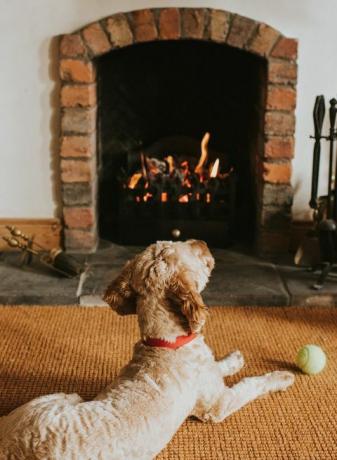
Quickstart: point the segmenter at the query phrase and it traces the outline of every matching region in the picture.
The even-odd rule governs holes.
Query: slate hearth
[[[212,250],[216,260],[216,266],[211,278],[210,282],[203,295],[206,303],[211,306],[219,305],[223,306],[256,305],[274,306],[297,305],[337,305],[336,279],[330,278],[321,292],[313,291],[310,287],[316,279],[317,275],[293,266],[290,259],[282,262],[276,263],[257,258],[239,249],[226,250],[222,249]],[[104,242],[95,254],[78,256],[87,262],[88,268],[85,276],[81,278],[69,279],[60,278],[52,272],[36,265],[22,269],[18,265],[18,254],[12,253],[0,253],[0,277],[1,281],[0,304],[53,305],[81,304],[87,306],[99,306],[104,305],[100,297],[110,280],[118,274],[123,264],[142,249],[138,247],[122,246]]]

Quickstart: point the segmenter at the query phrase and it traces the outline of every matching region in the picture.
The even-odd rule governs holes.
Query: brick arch
[[[221,10],[198,8],[166,8],[162,9],[147,9],[113,15],[88,25],[73,33],[62,36],[60,42],[61,114],[61,142],[60,147],[65,245],[68,250],[95,251],[97,240],[96,201],[96,80],[95,58],[119,48],[149,41],[191,39],[209,41],[241,49],[266,59],[268,66],[268,80],[265,117],[264,145],[259,153],[257,172],[260,176],[261,185],[259,195],[259,222],[258,241],[261,252],[275,252],[286,249],[289,237],[290,221],[290,211],[293,193],[290,184],[294,140],[297,68],[297,40],[285,37],[281,33],[270,26],[236,14]]]

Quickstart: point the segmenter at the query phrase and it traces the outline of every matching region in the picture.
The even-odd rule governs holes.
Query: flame
[[[201,153],[199,161],[194,171],[196,173],[201,174],[202,172],[203,167],[207,160],[208,154],[208,145],[210,138],[210,133],[206,132],[201,142]]]
[[[169,166],[169,173],[171,174],[174,170],[175,169],[174,164],[174,160],[173,156],[169,155],[168,156],[164,158],[167,162]]]
[[[142,173],[144,178],[147,179],[147,175],[146,162],[146,158],[144,154],[142,152],[140,156],[141,157],[141,161]]]
[[[217,177],[218,172],[219,168],[219,158],[217,158],[212,167],[210,173],[210,177],[213,178]]]
[[[129,181],[128,186],[130,189],[134,189],[139,181],[142,177],[142,173],[136,173],[132,175]]]
[[[161,202],[167,202],[168,200],[168,193],[166,192],[162,192],[161,195]]]

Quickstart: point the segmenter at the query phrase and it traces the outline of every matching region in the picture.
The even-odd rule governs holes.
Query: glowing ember
[[[152,194],[148,193],[146,193],[143,197],[143,201],[145,202],[150,201],[148,200],[152,198]]]
[[[188,203],[189,201],[189,196],[190,195],[186,194],[184,195],[180,197],[179,197],[178,201],[181,203]]]
[[[132,175],[129,181],[128,186],[130,189],[134,189],[139,181],[143,176],[143,174],[141,173],[136,173]]]

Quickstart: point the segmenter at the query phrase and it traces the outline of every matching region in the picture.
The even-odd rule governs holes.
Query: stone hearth
[[[277,263],[260,259],[237,248],[229,250],[219,249],[212,250],[216,263],[210,281],[203,294],[206,304],[212,306],[254,306],[258,305],[273,306],[300,305],[309,307],[318,305],[337,306],[336,277],[332,274],[321,291],[316,291],[310,288],[317,279],[318,274],[309,271],[305,268],[294,267],[290,256]],[[139,252],[142,248],[123,246],[101,242],[100,248],[93,254],[75,256],[86,261],[88,266],[85,276],[69,279],[63,278],[35,262],[31,267],[20,268],[19,263],[19,253],[0,253],[0,276],[2,281],[2,289],[0,293],[0,304],[55,305],[68,305],[79,304],[87,306],[103,306],[102,295],[110,281],[117,276],[125,262]]]
[[[97,58],[118,49],[140,43],[169,40],[199,40],[212,42],[228,47],[233,47],[258,56],[265,60],[267,65],[267,84],[264,105],[264,126],[256,150],[253,169],[255,174],[257,219],[256,246],[261,253],[274,253],[287,251],[289,243],[292,199],[293,192],[290,183],[294,142],[297,66],[297,41],[286,37],[268,25],[229,12],[211,9],[166,8],[162,9],[149,9],[111,16],[85,26],[81,30],[62,36],[60,42],[61,110],[61,144],[60,148],[64,234],[64,246],[69,251],[94,252],[99,238],[97,208],[97,166],[98,162],[97,129]]]

